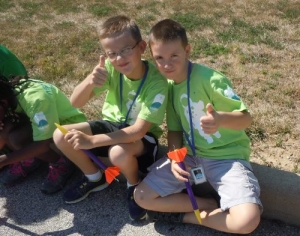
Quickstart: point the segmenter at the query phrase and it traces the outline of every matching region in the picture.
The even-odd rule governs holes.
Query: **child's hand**
[[[206,106],[206,115],[201,117],[200,120],[200,125],[205,134],[214,134],[218,129],[220,125],[219,123],[220,118],[218,112],[217,113],[209,102]]]
[[[189,181],[188,178],[190,176],[189,172],[186,171],[181,168],[176,161],[172,160],[171,161],[171,170],[176,178],[180,181],[187,182]]]
[[[73,129],[72,129],[65,135],[65,139],[75,150],[84,149],[90,149],[94,148],[92,143],[91,140],[91,136],[85,134],[80,131]]]
[[[93,86],[100,87],[104,84],[107,78],[107,75],[108,73],[105,67],[105,58],[102,54],[99,59],[100,59],[99,63],[93,70],[93,71],[89,77],[90,77],[90,82]]]

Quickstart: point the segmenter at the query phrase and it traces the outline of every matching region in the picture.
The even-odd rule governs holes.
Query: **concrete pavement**
[[[29,176],[26,181],[9,188],[0,185],[0,235],[10,236],[29,235],[147,235],[181,235],[185,234],[190,235],[229,235],[224,233],[215,231],[204,227],[191,225],[177,225],[159,222],[147,224],[144,222],[133,222],[129,220],[126,203],[126,187],[125,183],[114,182],[110,187],[100,192],[91,194],[88,198],[81,202],[71,205],[64,204],[61,197],[63,191],[53,195],[45,195],[40,192],[39,188],[47,171],[47,167],[42,167],[42,169]],[[300,177],[294,174],[273,169],[263,166],[253,164],[255,173],[259,179],[262,190],[262,194],[261,198],[264,205],[264,209],[263,218],[260,225],[251,235],[255,236],[262,235],[300,235],[300,228],[293,225],[299,225]],[[80,176],[79,170],[68,183],[70,187]]]

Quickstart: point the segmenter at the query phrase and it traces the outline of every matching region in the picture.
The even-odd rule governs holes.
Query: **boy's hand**
[[[216,112],[210,103],[209,102],[206,106],[206,115],[201,117],[200,120],[200,125],[205,134],[214,134],[218,129],[220,125],[220,116],[217,111]]]
[[[100,87],[104,84],[107,78],[107,75],[108,73],[105,67],[105,58],[102,54],[99,59],[100,60],[98,65],[94,68],[90,76],[90,82],[91,82],[93,86]]]
[[[188,178],[190,176],[189,172],[186,171],[181,168],[176,161],[172,160],[171,161],[171,170],[175,177],[180,181],[187,182],[189,181]]]
[[[94,148],[92,141],[92,136],[87,135],[78,130],[72,129],[65,135],[65,139],[75,150],[84,149],[90,149]]]

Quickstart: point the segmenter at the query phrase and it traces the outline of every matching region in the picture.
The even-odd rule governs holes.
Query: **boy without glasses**
[[[188,148],[188,154],[185,158],[185,164],[191,169],[191,173],[201,172],[207,180],[220,195],[220,208],[205,199],[197,198],[197,202],[201,212],[202,224],[213,229],[233,233],[250,233],[259,225],[262,206],[259,198],[260,188],[257,180],[253,173],[249,160],[250,151],[249,140],[244,131],[251,123],[252,119],[246,107],[239,97],[234,93],[231,82],[222,74],[203,65],[190,62],[188,58],[191,50],[187,38],[185,29],[178,23],[169,19],[158,22],[151,30],[149,44],[152,55],[160,72],[169,79],[169,100],[167,109],[168,147],[170,151],[184,147]],[[177,163],[166,158],[163,158],[150,167],[150,172],[136,189],[134,196],[137,203],[142,207],[148,210],[148,221],[160,220],[198,224],[188,195],[182,192],[185,187],[185,181],[189,181],[191,174],[181,169]],[[198,175],[192,182],[201,182]]]
[[[101,190],[107,187],[104,173],[82,152],[77,149],[91,149],[96,155],[108,157],[113,165],[118,167],[127,179],[128,191],[128,204],[130,217],[135,220],[143,219],[147,212],[138,206],[133,199],[133,193],[136,185],[140,182],[139,171],[146,172],[147,167],[153,163],[157,152],[157,139],[163,133],[159,126],[163,121],[167,100],[167,82],[154,65],[147,61],[142,60],[141,57],[146,48],[146,43],[142,38],[138,26],[126,16],[118,16],[107,19],[100,27],[100,43],[109,59],[105,60],[104,56],[100,56],[100,62],[94,69],[75,89],[71,97],[72,104],[76,107],[82,107],[93,97],[107,90],[107,92],[102,111],[103,120],[64,126],[69,132],[64,137],[58,129],[54,134],[54,139],[57,147],[84,172],[84,177],[75,187],[64,194],[64,202],[73,203],[83,200],[89,193]]]

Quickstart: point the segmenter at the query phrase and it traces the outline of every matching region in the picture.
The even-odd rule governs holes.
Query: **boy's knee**
[[[109,158],[112,164],[118,166],[124,162],[127,162],[128,158],[130,158],[130,157],[123,147],[119,145],[113,145],[115,146],[111,146],[109,150]]]
[[[53,134],[53,140],[56,146],[58,147],[65,142],[64,139],[64,134],[58,129],[56,129]]]
[[[147,194],[146,196],[145,192],[142,187],[138,186],[135,188],[134,197],[134,198],[137,204],[143,208],[147,209],[147,203],[146,205],[147,201]]]
[[[249,234],[253,232],[258,226],[260,222],[260,216],[256,216],[258,217],[246,219],[245,220],[245,221],[241,223],[241,224],[237,226],[237,233],[242,234]]]
[[[254,231],[258,226],[260,222],[260,215],[261,215],[259,207],[257,205],[253,204],[250,208],[248,207],[234,216],[235,225],[235,229],[236,233],[243,234],[248,234]]]
[[[157,195],[152,189],[148,187],[148,185],[143,182],[140,183],[142,184],[140,184],[135,188],[134,197],[135,200],[138,205],[145,209],[151,210],[153,205],[154,205],[154,201],[157,197]]]

